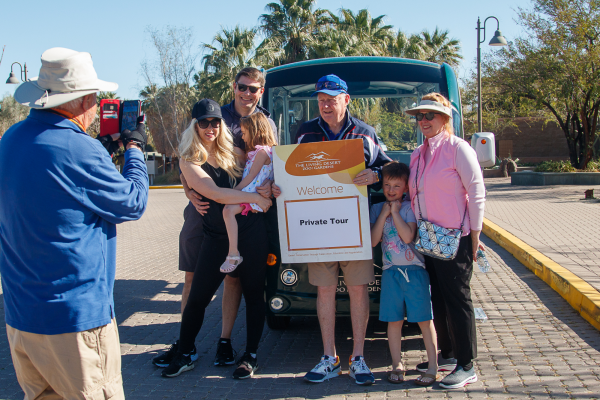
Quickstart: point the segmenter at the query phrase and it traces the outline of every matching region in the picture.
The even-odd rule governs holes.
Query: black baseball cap
[[[205,98],[197,102],[193,107],[192,114],[192,118],[199,120],[210,118],[218,118],[222,119],[221,107],[218,103],[213,100]]]

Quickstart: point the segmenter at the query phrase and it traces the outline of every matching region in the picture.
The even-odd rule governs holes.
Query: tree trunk
[[[569,156],[571,164],[574,166],[578,165],[578,161],[577,146],[576,142],[571,135],[571,133],[568,125],[564,125],[563,129],[569,150]]]

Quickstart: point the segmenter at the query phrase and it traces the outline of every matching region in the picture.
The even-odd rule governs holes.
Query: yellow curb
[[[512,254],[518,260],[557,292],[585,319],[598,330],[600,330],[600,293],[588,283],[513,235],[490,221],[484,218],[483,233]]]
[[[167,186],[149,186],[149,189],[183,189],[183,185],[169,185]]]

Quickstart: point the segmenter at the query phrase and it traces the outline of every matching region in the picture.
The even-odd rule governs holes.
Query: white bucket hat
[[[412,109],[405,110],[405,113],[411,115],[415,115],[421,112],[422,110],[437,111],[446,115],[452,118],[452,109],[443,105],[443,104],[435,101],[427,100],[420,100],[419,106],[411,108]]]
[[[118,84],[98,79],[90,53],[56,47],[45,51],[41,57],[41,65],[39,76],[19,85],[15,91],[14,97],[17,102],[32,108],[52,108],[86,95],[100,91],[114,91],[118,89]]]

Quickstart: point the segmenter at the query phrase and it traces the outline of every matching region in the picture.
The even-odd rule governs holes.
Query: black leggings
[[[247,338],[246,351],[253,353],[257,352],[259,342],[264,328],[265,312],[264,289],[266,264],[268,252],[267,233],[264,218],[256,218],[255,222],[239,234],[239,251],[244,260],[231,275],[239,277],[246,306],[246,320]],[[218,289],[225,276],[219,269],[228,254],[228,239],[226,235],[212,236],[207,233],[202,244],[188,300],[182,316],[182,321],[180,331],[180,351],[187,355],[193,348],[195,340],[202,326],[206,308],[210,303],[214,294]]]
[[[451,354],[457,359],[458,366],[466,366],[477,357],[477,346],[475,316],[471,296],[470,282],[473,270],[472,241],[470,235],[461,238],[457,254],[454,260],[440,260],[424,255],[426,268],[430,277],[432,306],[434,318],[434,324],[437,334],[438,345],[444,356]]]

